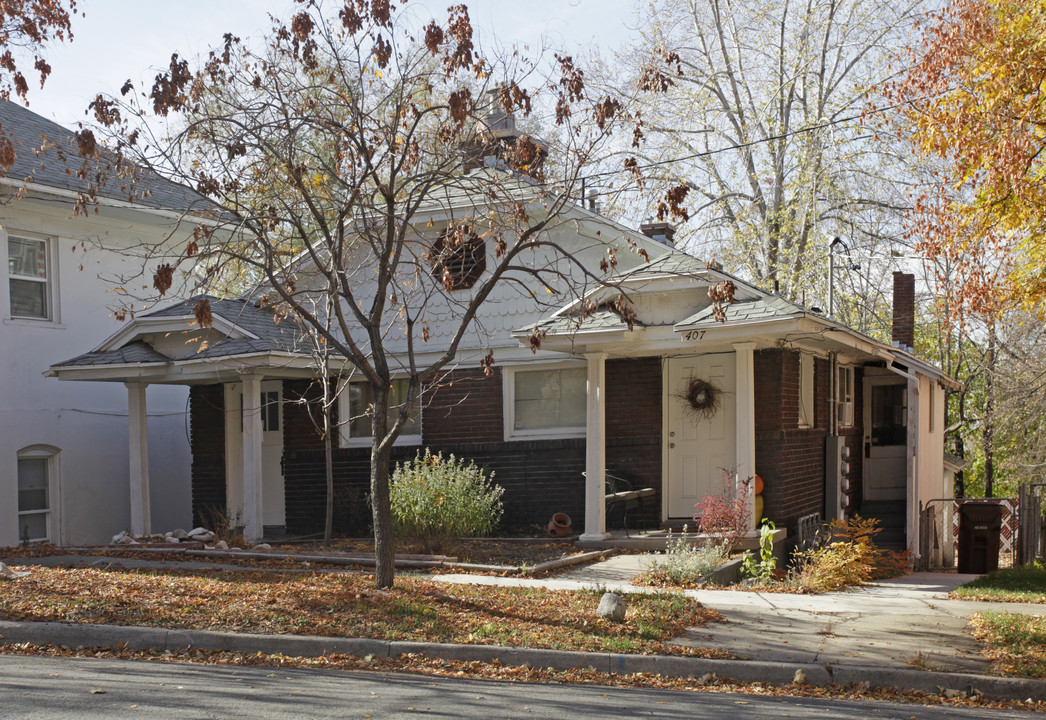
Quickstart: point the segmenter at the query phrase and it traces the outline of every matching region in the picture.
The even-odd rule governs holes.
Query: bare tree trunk
[[[323,410],[326,486],[326,503],[324,539],[324,545],[330,547],[332,539],[334,498],[333,463],[331,408],[331,402],[328,397],[329,393],[329,380],[323,377],[324,387],[324,406]]]
[[[982,442],[985,462],[984,497],[994,497],[994,436],[995,414],[995,367],[997,334],[995,321],[993,317],[988,324],[988,343],[985,364],[985,400]]]
[[[376,563],[375,583],[378,588],[390,588],[393,584],[395,571],[394,562],[394,541],[389,486],[391,448],[381,448],[381,438],[375,433],[371,456],[371,492]]]
[[[395,572],[394,561],[394,541],[390,495],[390,465],[392,444],[385,442],[389,425],[388,412],[389,400],[388,381],[378,388],[373,386],[372,427],[372,446],[370,472],[372,513],[376,562],[375,583],[378,588],[390,588],[393,584]]]

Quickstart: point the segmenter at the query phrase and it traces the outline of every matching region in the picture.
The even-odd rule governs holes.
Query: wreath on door
[[[690,414],[698,418],[709,420],[715,416],[721,406],[723,390],[713,382],[701,378],[691,377],[687,383],[685,391],[679,395]]]

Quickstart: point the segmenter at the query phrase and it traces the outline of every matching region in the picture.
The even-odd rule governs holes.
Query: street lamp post
[[[828,310],[828,317],[834,320],[834,275],[835,265],[834,258],[837,247],[841,246],[845,248],[845,244],[841,237],[835,236],[831,242],[829,248],[829,287]]]

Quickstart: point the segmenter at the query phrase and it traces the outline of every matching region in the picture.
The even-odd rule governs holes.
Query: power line
[[[784,139],[798,135],[832,127],[873,115],[881,114],[888,111],[926,99],[931,96],[925,96],[864,112],[775,135],[746,142],[668,159],[657,161],[635,166],[635,170],[643,170],[705,157],[755,146],[766,143]],[[623,172],[633,172],[629,167],[625,169],[609,170],[585,175],[583,179],[595,178],[619,174]],[[867,139],[875,136],[871,134],[853,138],[856,140]]]

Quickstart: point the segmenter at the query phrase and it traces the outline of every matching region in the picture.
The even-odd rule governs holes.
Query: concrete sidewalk
[[[945,672],[985,673],[989,664],[968,629],[968,619],[974,613],[991,610],[1040,615],[1046,613],[1046,605],[948,600],[948,592],[977,576],[952,573],[914,573],[903,577],[882,581],[867,586],[819,595],[804,595],[727,590],[690,590],[685,592],[725,616],[725,622],[689,631],[675,642],[683,645],[726,650],[740,658],[760,661],[878,667],[898,669],[912,668]],[[433,576],[439,582],[502,585],[532,585],[564,590],[604,589],[622,593],[651,592],[630,584],[635,575],[648,568],[654,555],[622,555],[546,580],[445,575]]]

